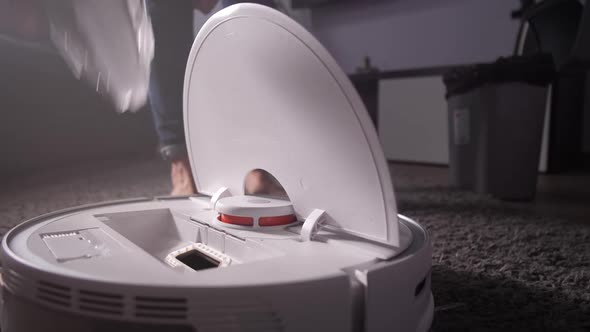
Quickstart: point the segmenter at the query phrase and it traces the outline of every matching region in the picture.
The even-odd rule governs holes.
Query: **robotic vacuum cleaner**
[[[327,51],[302,27],[283,14],[266,7],[242,3],[225,9],[211,17],[197,36],[189,56],[184,85],[184,118],[189,158],[199,194],[192,197],[145,198],[88,205],[50,213],[22,223],[7,233],[2,242],[3,290],[2,331],[186,331],[201,332],[240,331],[266,332],[337,331],[429,331],[434,312],[430,278],[432,249],[428,235],[418,223],[398,214],[389,169],[370,118],[352,84]],[[286,195],[245,191],[247,176],[254,170],[278,180]]]

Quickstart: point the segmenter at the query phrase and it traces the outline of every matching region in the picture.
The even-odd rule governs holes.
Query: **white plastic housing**
[[[348,78],[321,44],[308,32],[289,17],[267,7],[250,4],[241,4],[224,9],[210,18],[200,31],[191,50],[186,70],[184,90],[184,118],[188,150],[198,192],[212,196],[222,187],[227,187],[232,195],[242,195],[245,177],[252,169],[263,169],[271,173],[282,185],[290,198],[298,218],[303,220],[315,209],[325,210],[327,224],[364,238],[399,246],[399,233],[395,200],[389,170],[375,131],[363,103]]]
[[[209,209],[209,197],[199,197],[196,201],[185,198],[112,202],[60,211],[29,220],[8,232],[2,242],[3,304],[2,332],[40,331],[44,330],[88,332],[107,330],[112,331],[187,331],[220,332],[255,331],[282,332],[319,331],[427,331],[432,320],[433,304],[430,288],[431,245],[425,231],[408,219],[400,217],[402,250],[322,229],[311,241],[301,242],[298,227],[266,232],[220,227],[215,221],[218,212]],[[174,258],[194,248],[221,262],[220,266],[196,271]],[[97,253],[87,256],[85,246],[70,246],[61,253],[52,253],[45,239],[47,234],[61,235],[53,238],[68,244],[71,233],[82,234],[83,242],[89,239]]]
[[[282,14],[262,6],[246,4],[228,7],[212,17],[201,31],[191,51],[185,84],[185,123],[191,162],[201,196],[128,200],[84,206],[55,212],[29,220],[9,231],[2,241],[3,301],[2,332],[54,330],[83,332],[104,331],[183,331],[216,332],[259,331],[273,332],[328,331],[429,331],[434,307],[430,286],[432,248],[427,233],[417,223],[397,214],[387,165],[366,111],[348,79],[318,42],[300,26]],[[241,196],[246,175],[253,169],[266,169],[280,181],[292,201],[251,202],[261,197]],[[272,217],[294,213],[303,222],[262,232],[255,227],[232,227],[218,221],[220,213],[236,216]]]

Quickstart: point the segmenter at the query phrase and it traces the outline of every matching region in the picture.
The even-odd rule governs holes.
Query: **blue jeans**
[[[155,49],[150,78],[149,100],[155,127],[158,137],[160,152],[165,159],[177,159],[186,155],[185,139],[183,121],[183,89],[185,69],[188,57],[193,40],[193,8],[191,0],[149,0],[147,3],[151,18],[154,33]]]
[[[193,40],[193,6],[191,0],[148,0],[147,3],[152,23],[155,43],[155,52],[151,70],[149,96],[150,102],[150,107],[153,117],[155,127],[158,137],[160,153],[164,159],[175,160],[186,156],[186,149],[183,119],[183,91],[184,77],[186,65]],[[222,0],[222,5],[227,6],[242,2],[255,2],[274,7],[274,2],[270,0],[241,1],[237,0]]]

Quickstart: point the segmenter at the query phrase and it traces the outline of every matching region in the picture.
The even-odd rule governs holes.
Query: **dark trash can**
[[[447,90],[451,184],[462,189],[474,190],[479,193],[489,193],[499,198],[509,200],[530,200],[535,196],[541,144],[547,97],[547,89],[554,76],[554,68],[552,57],[547,55],[501,58],[493,63],[464,67],[447,72],[443,78]]]

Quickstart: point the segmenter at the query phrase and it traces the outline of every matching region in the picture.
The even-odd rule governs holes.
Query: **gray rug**
[[[566,204],[552,194],[570,188],[570,177],[542,178],[540,185],[541,194],[536,203],[520,204],[501,202],[488,197],[449,189],[446,170],[393,165],[394,179],[400,211],[410,216],[427,227],[434,243],[433,272],[433,291],[437,308],[435,314],[434,331],[590,331],[590,215],[587,210],[590,195],[585,196],[584,206]]]
[[[569,199],[547,199],[545,204],[510,204],[470,193],[450,190],[446,184],[446,171],[442,169],[401,165],[393,165],[393,173],[400,211],[426,226],[434,242],[433,290],[436,304],[434,331],[590,331],[590,221],[585,209],[581,212],[568,205]],[[0,231],[2,235],[10,228],[23,220],[48,212],[71,206],[107,200],[144,196],[166,195],[170,190],[167,165],[161,161],[139,160],[135,161],[113,161],[82,165],[73,165],[68,169],[49,170],[4,181],[0,193]]]

